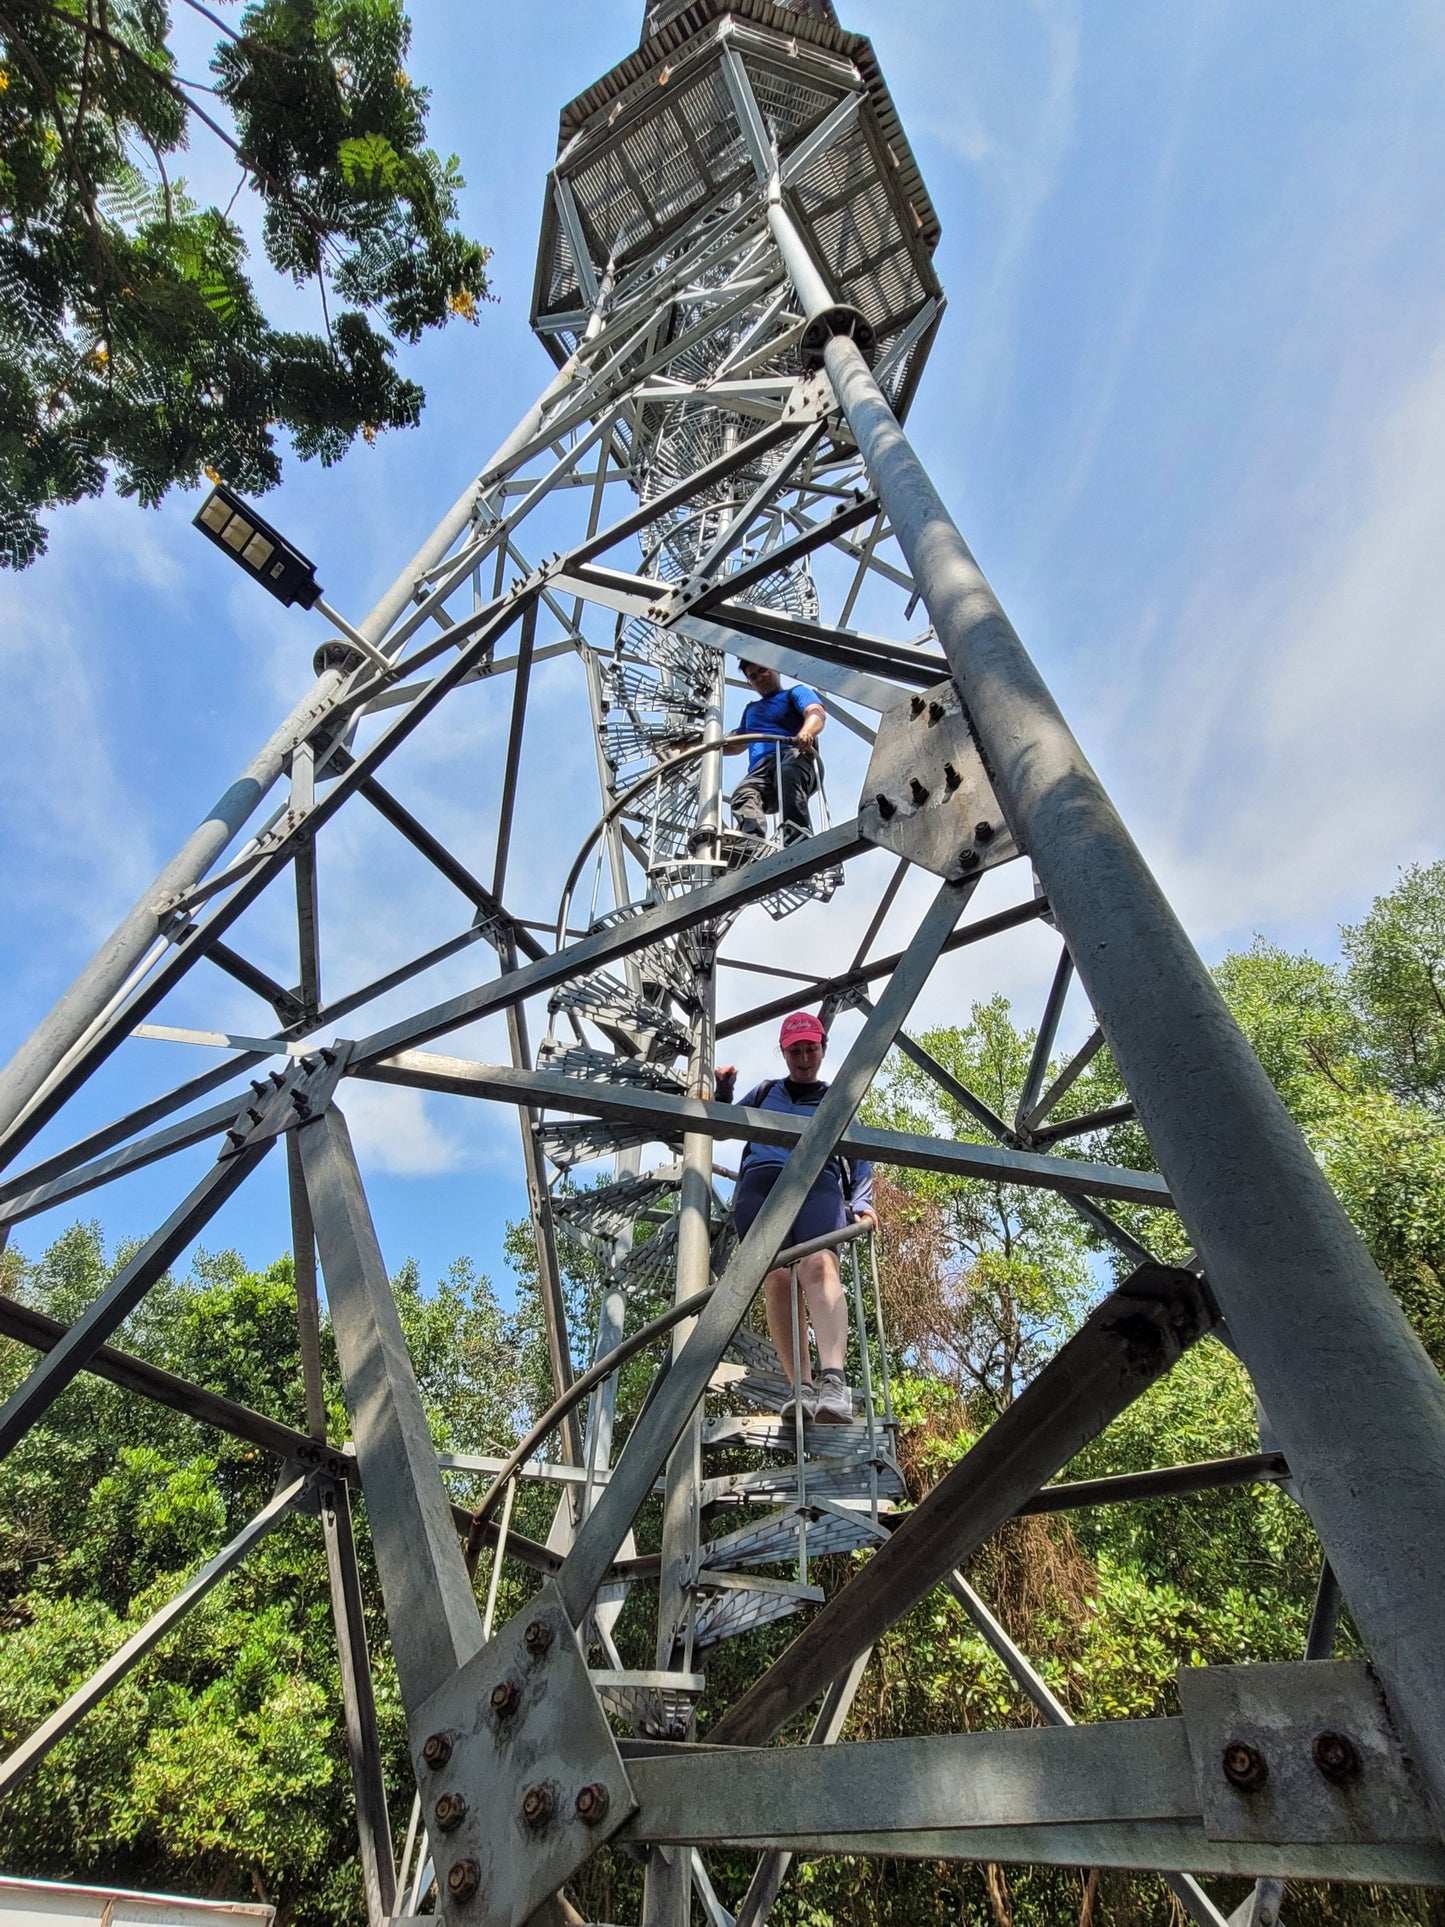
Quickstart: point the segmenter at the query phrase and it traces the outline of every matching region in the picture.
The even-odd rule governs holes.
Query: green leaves
[[[285,438],[302,457],[336,461],[354,441],[418,421],[424,394],[392,367],[395,344],[461,317],[473,321],[487,294],[487,250],[458,230],[459,171],[425,147],[427,94],[404,71],[411,22],[395,0],[256,0],[215,54],[219,102],[178,78],[168,42],[170,21],[160,0],[11,0],[0,21],[0,567],[23,567],[45,550],[45,511],[102,491],[108,476],[146,505],[211,470],[249,494],[275,485]],[[167,160],[195,137],[223,139],[238,156],[241,183],[264,193],[263,230],[269,266],[317,289],[317,332],[275,330],[249,278],[242,234],[228,213],[195,207]]]
[[[338,147],[338,158],[344,180],[348,186],[374,191],[394,188],[400,176],[400,163],[395,150],[385,136],[377,133],[370,133],[361,137],[343,140]]]
[[[274,1903],[292,1927],[344,1927],[364,1913],[356,1864],[353,1804],[322,1539],[314,1516],[287,1519],[54,1752],[0,1813],[0,1853],[11,1870]],[[277,1459],[84,1374],[0,1467],[0,1578],[6,1639],[0,1642],[0,1752],[29,1733],[273,1495]],[[160,1283],[128,1322],[125,1347],[170,1371],[293,1424],[304,1410],[291,1259],[256,1272],[226,1253],[196,1256],[188,1279]],[[439,1443],[478,1452],[510,1450],[527,1403],[528,1341],[465,1260],[428,1292],[410,1265],[394,1280],[400,1313]],[[0,1253],[0,1286],[68,1324],[111,1275],[97,1226],[74,1226],[37,1261]],[[406,1740],[366,1535],[364,1506],[357,1506],[357,1529],[389,1783],[409,1787]],[[322,1332],[330,1436],[348,1432],[328,1329]],[[30,1367],[34,1353],[0,1341],[0,1396]]]
[[[1364,1028],[1363,1048],[1370,1065],[1396,1097],[1421,1104],[1445,1120],[1445,861],[1427,865],[1411,865],[1391,892],[1376,901],[1368,918],[1343,932],[1349,984]]]

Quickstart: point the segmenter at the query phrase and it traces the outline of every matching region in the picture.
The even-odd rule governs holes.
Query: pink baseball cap
[[[826,1033],[818,1018],[806,1012],[795,1012],[784,1019],[779,1033],[779,1044],[782,1049],[802,1041],[813,1041],[822,1044],[826,1043]]]

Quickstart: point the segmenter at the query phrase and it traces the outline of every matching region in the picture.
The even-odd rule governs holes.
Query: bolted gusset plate
[[[1207,1838],[1220,1841],[1286,1843],[1438,1842],[1438,1832],[1390,1721],[1382,1695],[1366,1663],[1321,1661],[1232,1667],[1181,1667],[1178,1685]]]
[[[612,1835],[637,1805],[577,1639],[551,1581],[422,1708],[413,1730],[424,1738],[413,1759],[436,1870],[442,1917],[457,1927],[520,1927]],[[434,1766],[426,1757],[427,1748],[443,1758]]]
[[[859,804],[859,826],[866,839],[950,880],[959,881],[1022,854],[1007,824],[951,680],[898,700],[882,717]]]

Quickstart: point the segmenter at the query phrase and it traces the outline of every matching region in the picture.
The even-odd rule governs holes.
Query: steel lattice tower
[[[318,652],[316,682],[0,1078],[3,1229],[182,1148],[215,1142],[210,1172],[68,1332],[0,1299],[0,1327],[43,1355],[0,1415],[6,1452],[80,1371],[99,1371],[274,1452],[286,1474],[276,1499],[157,1618],[0,1766],[6,1792],[280,1516],[317,1511],[331,1571],[369,1916],[374,1926],[415,1908],[426,1874],[399,1891],[388,1805],[414,1798],[382,1778],[348,1502],[359,1491],[372,1532],[408,1729],[439,1914],[458,1925],[574,1920],[565,1883],[609,1842],[647,1856],[647,1927],[725,1920],[704,1857],[718,1845],[761,1855],[740,1920],[762,1921],[797,1850],[1161,1870],[1195,1921],[1224,1921],[1200,1879],[1244,1874],[1258,1883],[1235,1921],[1273,1922],[1285,1877],[1445,1884],[1445,1393],[1143,862],[903,432],[944,307],[931,261],[939,226],[869,43],[840,25],[830,0],[650,0],[640,48],[565,110],[546,201],[532,321],[557,374],[369,617]],[[1076,1727],[958,1569],[1207,1333],[1234,1348],[1256,1385],[1268,1449],[1250,1459],[1056,1490],[1048,1505],[1116,1502],[1269,1476],[1286,1484],[1316,1526],[1326,1555],[1308,1651],[1300,1665],[1184,1669],[1180,1718]],[[1053,1190],[1116,1250],[1122,1281],[921,1506],[900,1512],[882,1318],[868,1253],[847,1238],[863,1379],[854,1420],[820,1449],[781,1420],[780,1362],[747,1319],[804,1193],[840,1147],[890,1163]],[[355,1077],[510,1106],[517,1114],[558,1401],[496,1477],[476,1513],[455,1515],[443,1484],[342,1112]],[[128,1359],[108,1342],[151,1286],[278,1143],[288,1162],[307,1406],[292,1429]],[[741,655],[806,679],[873,748],[855,816],[757,846],[722,821],[725,665]],[[323,999],[315,865],[332,817],[365,804],[389,821],[471,906],[465,929],[343,1001]],[[1038,1729],[837,1744],[872,1643],[935,1586],[951,1589],[1042,1717]],[[1001,1119],[905,1035],[907,1015],[943,954],[1035,921],[1058,931],[1061,955],[1018,1115]],[[203,958],[270,1000],[275,1034],[26,1169],[23,1149]],[[545,652],[575,657],[596,728],[601,805],[544,942],[516,907],[529,804],[518,777],[533,665]],[[828,904],[856,856],[879,847],[934,877],[932,903],[905,950],[870,957],[896,876],[857,955],[720,1024],[715,976],[750,905],[796,920],[800,952],[827,956]],[[488,678],[511,719],[491,878],[478,878],[382,784],[385,761],[461,687]],[[717,1041],[809,999],[865,1016],[816,1116],[803,1126],[711,1100]],[[1163,1175],[1087,1163],[1056,1149],[1102,1119],[1057,1120],[1062,1094],[1106,1041]],[[857,1108],[895,1044],[986,1127],[992,1146],[861,1129]],[[720,1642],[813,1606],[782,1656],[690,1745]],[[740,1243],[713,1180],[716,1141],[753,1136],[792,1147],[785,1175]],[[347,1042],[341,1022],[469,946],[496,958],[462,994]],[[274,983],[226,939],[271,886],[295,890],[300,983]],[[576,1238],[608,1268],[591,1370],[573,1381],[557,1239]],[[352,1443],[326,1440],[317,1343],[317,1250],[351,1415]],[[531,1603],[499,1629],[473,1578],[486,1549],[541,1569]],[[1196,1256],[1168,1267],[1106,1209],[1116,1199],[1178,1210]],[[621,1364],[662,1340],[654,1389],[614,1463],[612,1409]],[[851,626],[865,584],[928,612],[923,640],[891,641]],[[612,1641],[622,1600],[657,1588],[655,1664],[628,1670]],[[486,1015],[506,1016],[512,1061],[487,1065],[427,1048]],[[550,1548],[509,1529],[519,1479],[558,1489]],[[1097,1029],[1050,1082],[1048,1069],[1071,985],[1091,1003]],[[573,504],[573,540],[539,566],[522,554],[539,506]],[[872,1552],[826,1603],[807,1565],[820,1549]],[[1012,911],[968,919],[980,878],[1007,864],[1020,881]],[[1370,1666],[1327,1661],[1342,1598],[1370,1653]],[[221,503],[212,532],[257,565],[245,509]],[[662,1481],[662,1551],[639,1555],[631,1528]],[[625,1337],[628,1304],[663,1281],[675,1308]],[[556,1175],[607,1161],[604,1182],[559,1190]],[[812,1708],[811,1744],[768,1744]],[[710,1476],[722,1448],[751,1469]]]

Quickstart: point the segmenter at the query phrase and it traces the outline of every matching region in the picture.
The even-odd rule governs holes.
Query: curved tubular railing
[[[661,782],[678,769],[708,753],[715,752],[726,745],[739,746],[762,742],[784,743],[788,740],[769,732],[732,733],[718,743],[699,743],[660,763],[626,790],[606,811],[582,846],[563,887],[556,929],[556,948],[563,948],[573,892],[588,858],[611,822],[648,788]]]
[[[466,1547],[467,1557],[474,1560],[481,1550],[484,1529],[505,1488],[552,1430],[591,1392],[641,1350],[681,1322],[702,1312],[717,1288],[711,1287],[678,1303],[627,1338],[577,1379],[542,1415],[508,1459],[474,1512]],[[870,1233],[872,1225],[860,1222],[778,1252],[771,1270],[789,1266],[816,1252],[841,1246]]]

